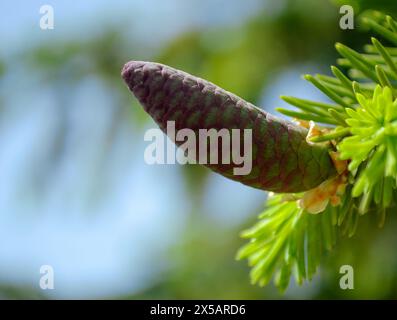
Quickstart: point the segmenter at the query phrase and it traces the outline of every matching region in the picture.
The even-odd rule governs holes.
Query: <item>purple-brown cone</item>
[[[335,168],[329,155],[327,147],[320,145],[309,145],[306,141],[307,129],[290,122],[277,118],[234,95],[205,80],[193,76],[186,73],[158,63],[138,61],[130,61],[123,67],[122,76],[129,88],[142,105],[147,113],[153,118],[162,130],[166,131],[167,121],[175,121],[175,130],[190,128],[197,133],[199,129],[252,129],[252,171],[247,175],[233,175],[234,164],[208,164],[207,167],[229,178],[259,189],[277,192],[301,192],[314,188],[322,182],[336,174]],[[219,147],[220,156],[222,151]],[[243,133],[241,138],[243,142]]]

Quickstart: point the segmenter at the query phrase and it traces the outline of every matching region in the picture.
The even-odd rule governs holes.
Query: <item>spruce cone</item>
[[[158,63],[138,61],[129,61],[122,70],[122,76],[129,88],[142,105],[147,113],[154,119],[161,129],[165,132],[167,127],[167,121],[175,121],[175,130],[190,128],[197,133],[199,129],[241,129],[241,141],[243,145],[243,129],[252,129],[252,171],[247,175],[233,175],[234,164],[222,164],[220,160],[218,164],[206,164],[209,168],[229,178],[255,188],[277,192],[302,192],[313,188],[336,174],[335,168],[329,155],[327,147],[320,145],[311,145],[306,142],[308,130],[293,123],[277,118],[247,102],[235,95],[222,89],[207,81]],[[220,155],[218,159],[222,159],[221,142],[218,151]]]

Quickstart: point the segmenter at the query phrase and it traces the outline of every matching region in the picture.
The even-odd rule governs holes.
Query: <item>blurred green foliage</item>
[[[274,74],[292,65],[308,61],[314,63],[332,59],[333,51],[323,49],[332,48],[335,37],[340,38],[338,25],[331,23],[338,17],[334,7],[318,1],[287,1],[286,10],[275,17],[269,16],[265,10],[246,24],[227,28],[219,28],[207,31],[194,31],[183,34],[171,42],[157,57],[156,61],[167,64],[195,75],[205,78],[253,103],[257,103],[263,88],[272,78]],[[313,15],[311,10],[319,12],[319,15]]]
[[[369,9],[374,10],[380,10],[386,12],[390,15],[394,15],[397,11],[397,6],[395,2],[396,1],[386,0],[333,0],[334,3],[339,6],[346,5],[351,5],[355,10],[355,14],[357,14],[361,12]]]

